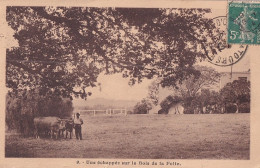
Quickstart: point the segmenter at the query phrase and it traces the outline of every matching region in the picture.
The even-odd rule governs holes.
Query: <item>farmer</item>
[[[83,124],[83,120],[79,117],[81,115],[78,113],[76,113],[76,118],[74,118],[74,123],[76,138],[79,139],[79,137],[81,141],[82,139],[81,125]]]

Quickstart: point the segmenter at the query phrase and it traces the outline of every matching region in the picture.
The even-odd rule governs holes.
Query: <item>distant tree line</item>
[[[176,103],[181,102],[184,108],[184,114],[205,113],[233,113],[237,111],[240,113],[250,113],[250,82],[245,80],[236,80],[230,83],[227,83],[221,90],[217,91],[211,88],[219,82],[220,73],[216,72],[213,68],[202,66],[197,66],[196,68],[200,72],[196,75],[192,75],[187,79],[181,82],[177,85],[178,86],[174,85],[168,89],[172,90],[166,98],[159,103],[158,97],[159,91],[159,82],[153,81],[149,87],[148,97],[137,104],[135,107],[134,113],[146,113],[147,109],[151,109],[151,103],[155,106],[159,104],[161,108],[160,113],[168,113],[170,108]]]
[[[250,81],[236,80],[231,83],[227,83],[219,92],[213,90],[207,89],[203,89],[195,95],[193,97],[189,97],[169,96],[162,101],[160,105],[164,111],[168,112],[170,105],[176,102],[182,101],[184,108],[184,114],[189,114],[200,113],[204,114],[211,113],[234,113],[237,111],[240,113],[250,113]]]
[[[75,107],[75,109],[77,108],[79,110],[101,110],[112,109],[116,109],[127,108],[128,110],[132,110],[133,107],[129,106],[128,107],[124,107],[119,104],[120,105],[106,105],[100,104],[96,104],[92,106],[87,106],[89,105]]]

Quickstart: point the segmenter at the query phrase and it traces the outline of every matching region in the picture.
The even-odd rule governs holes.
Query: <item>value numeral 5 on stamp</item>
[[[260,4],[252,3],[234,3],[230,2],[228,8],[229,12],[228,19],[228,43],[233,44],[260,44]]]

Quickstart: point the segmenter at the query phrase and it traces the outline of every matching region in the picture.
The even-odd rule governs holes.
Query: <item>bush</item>
[[[152,105],[151,104],[148,100],[144,99],[142,101],[137,103],[134,108],[133,111],[134,114],[147,114],[149,111],[150,110],[152,109]]]
[[[184,114],[194,114],[194,108],[189,106],[187,107],[185,107],[184,110]]]
[[[220,94],[222,98],[222,103],[228,102],[233,103],[241,103],[250,102],[250,83],[249,81],[239,80],[235,80],[231,83],[227,83],[220,91]]]
[[[160,109],[158,112],[158,114],[168,114],[168,110],[164,109]]]
[[[237,107],[233,104],[227,104],[226,107],[226,113],[235,113],[237,111]]]
[[[129,110],[128,109],[127,114],[133,114],[135,113],[131,110]]]
[[[170,95],[166,97],[160,104],[160,105],[162,109],[161,114],[168,114],[169,109],[173,106],[172,105],[181,101],[181,98],[177,96],[174,96]],[[159,115],[159,112],[158,113]]]
[[[239,113],[250,113],[250,103],[246,102],[247,103],[243,103],[239,105]]]

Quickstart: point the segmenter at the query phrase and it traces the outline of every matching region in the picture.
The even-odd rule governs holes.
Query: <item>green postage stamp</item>
[[[260,44],[260,4],[258,3],[238,3],[230,2],[228,5],[228,39],[228,43],[233,44]]]

